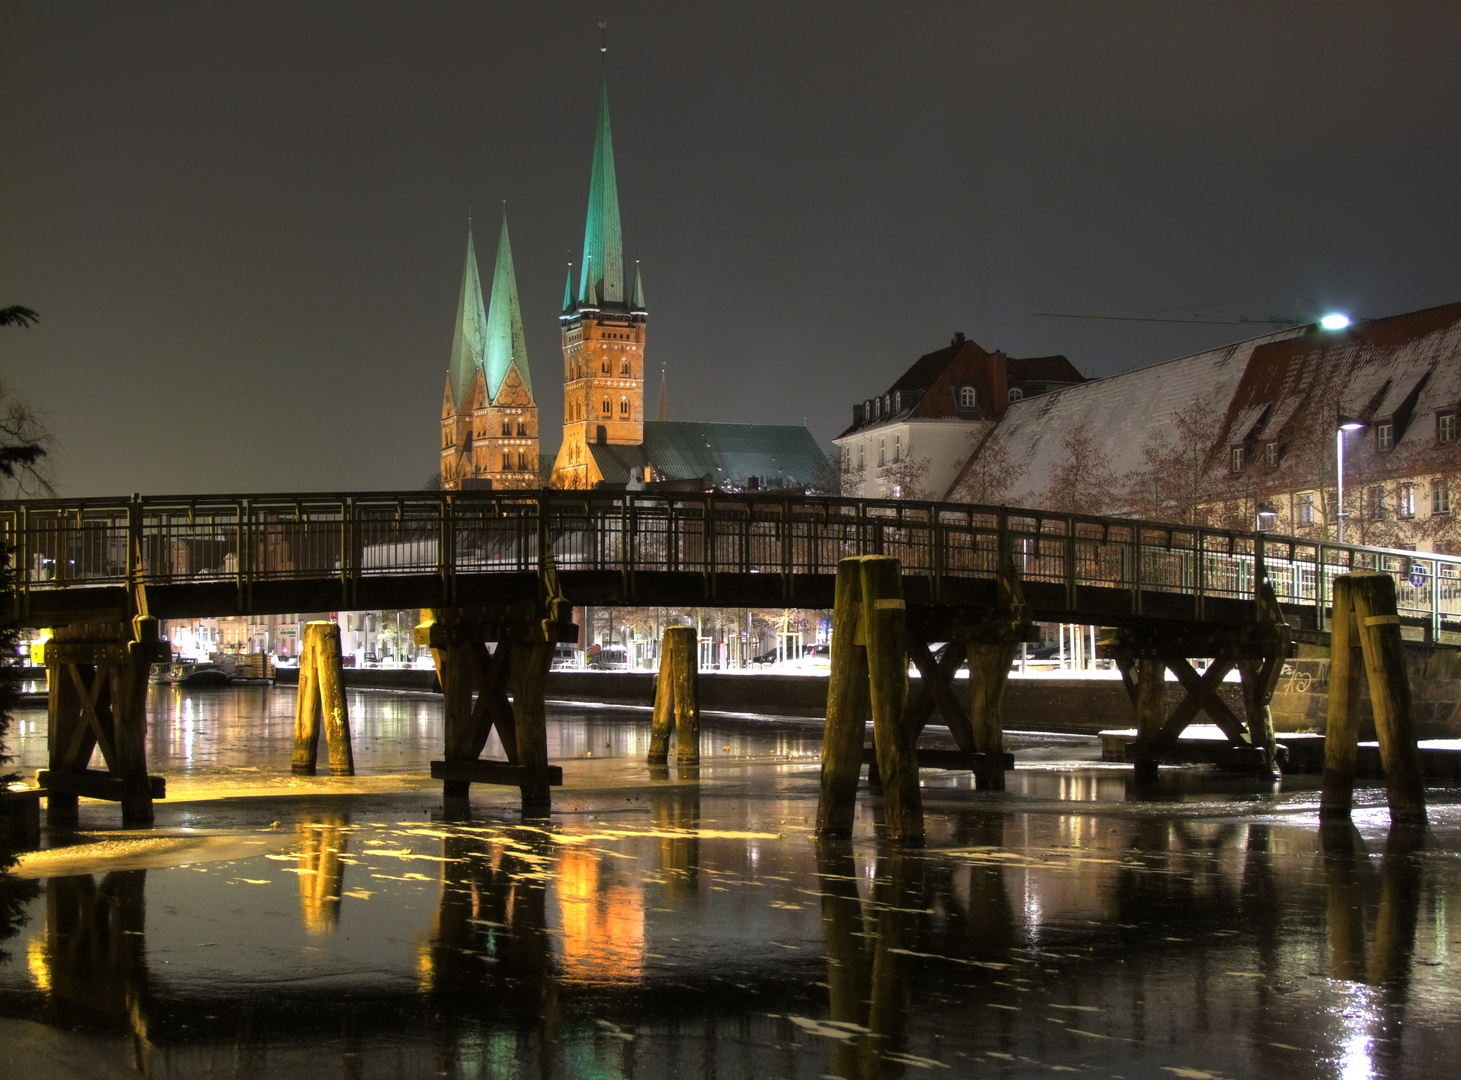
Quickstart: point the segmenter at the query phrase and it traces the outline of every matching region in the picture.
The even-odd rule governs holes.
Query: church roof
[[[448,375],[454,409],[460,412],[474,376],[483,363],[487,323],[471,229],[469,225],[468,240]]]
[[[491,302],[486,323],[484,364],[488,399],[495,399],[512,367],[516,367],[528,394],[532,394],[524,332],[506,219],[504,213],[492,285]]]
[[[601,85],[584,244],[584,260],[579,293],[580,299],[596,294],[596,303],[620,305],[625,302],[622,239],[607,95],[607,77],[605,72]],[[595,280],[590,283],[590,273]]]
[[[676,421],[645,421],[643,444],[637,446],[589,445],[604,482],[618,486],[641,474],[645,465],[652,466],[656,480],[704,479],[708,488],[745,490],[753,477],[758,488],[807,488],[822,480],[829,465],[808,428],[802,426]]]

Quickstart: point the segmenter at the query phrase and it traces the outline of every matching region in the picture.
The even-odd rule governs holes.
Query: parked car
[[[617,646],[604,646],[590,652],[588,667],[599,670],[628,670],[630,665],[627,652],[624,648]]]

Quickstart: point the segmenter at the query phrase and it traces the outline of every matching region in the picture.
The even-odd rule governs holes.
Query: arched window
[[[621,417],[627,417],[629,414],[629,402],[627,397],[621,397],[619,407],[619,412]]]
[[[1024,395],[1022,389],[1017,387],[1009,388],[1008,397],[1009,402],[1012,403],[1022,400]]]
[[[629,358],[626,356],[621,359],[620,371],[621,375],[630,375],[630,363]]]
[[[507,471],[511,468],[510,459],[510,455],[507,451],[502,454],[502,470]]]
[[[610,367],[608,358],[606,356],[601,362],[601,373],[606,374],[610,373]]]
[[[517,435],[520,437],[525,437],[527,433],[525,421],[520,418],[517,422]]]
[[[975,388],[971,386],[961,386],[959,389],[959,408],[975,408],[977,399]]]
[[[601,407],[602,415],[606,417],[611,415],[611,399],[607,396],[602,399],[602,405]]]
[[[502,423],[502,435],[505,437],[511,435],[511,421],[508,419],[504,419]]]

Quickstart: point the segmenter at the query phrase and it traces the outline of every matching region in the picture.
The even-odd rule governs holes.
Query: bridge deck
[[[836,562],[852,555],[883,554],[900,558],[912,618],[934,625],[962,608],[989,609],[1001,563],[1019,576],[1036,620],[1126,625],[1178,622],[1232,625],[1251,622],[1254,581],[1266,575],[1295,628],[1323,631],[1335,576],[1355,570],[1389,572],[1396,578],[1402,619],[1434,642],[1461,632],[1461,558],[1243,532],[1001,507],[769,494],[661,494],[546,491],[526,492],[303,494],[0,502],[0,538],[16,552],[15,618],[36,626],[121,617],[141,587],[151,614],[166,618],[506,603],[535,595],[541,557],[549,548],[564,592],[575,604],[830,608]]]

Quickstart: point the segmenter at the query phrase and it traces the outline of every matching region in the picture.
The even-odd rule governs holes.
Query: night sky
[[[667,363],[673,419],[808,423],[824,445],[849,421],[851,407],[957,331],[1016,356],[1062,352],[1087,374],[1112,374],[1267,329],[1032,318],[1034,309],[1315,316],[1331,307],[1376,317],[1461,299],[1461,4],[1296,4],[681,4],[78,4],[0,0],[0,302],[39,309],[38,328],[0,330],[0,376],[45,413],[57,440],[58,491],[67,496],[420,487],[437,470],[438,422],[471,205],[482,272],[490,276],[503,197],[507,204],[545,452],[557,450],[562,400],[557,320],[567,260],[580,262],[599,68],[599,20],[608,19],[610,99],[627,260],[641,259],[649,310],[647,396],[651,410]]]

